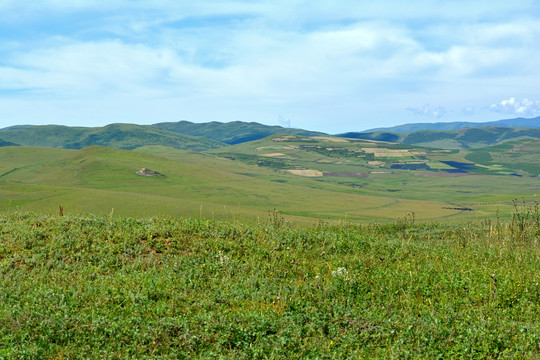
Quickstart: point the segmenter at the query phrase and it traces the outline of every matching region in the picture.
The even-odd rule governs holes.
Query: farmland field
[[[307,224],[321,221],[362,223],[373,221],[390,222],[407,213],[414,213],[417,221],[443,221],[447,222],[476,221],[511,212],[513,199],[530,198],[540,191],[540,180],[535,172],[538,149],[532,143],[520,142],[509,144],[527,153],[522,162],[511,162],[497,146],[481,152],[419,148],[402,145],[370,141],[324,137],[319,139],[294,135],[276,135],[264,139],[204,152],[193,152],[162,146],[146,146],[130,151],[94,146],[79,150],[14,147],[0,147],[0,207],[1,211],[37,211],[54,214],[61,205],[67,213],[76,214],[88,213],[123,216],[193,216],[239,220],[254,223],[270,211],[278,210],[290,221]],[[147,168],[162,174],[155,177],[140,177],[135,174],[142,168]]]

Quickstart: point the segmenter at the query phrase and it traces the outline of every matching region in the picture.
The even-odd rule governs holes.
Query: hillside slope
[[[174,123],[170,122],[166,123],[160,123],[153,125],[159,128],[178,133],[194,136],[198,136],[230,144],[236,144],[261,139],[278,133],[293,134],[305,136],[321,136],[327,134],[300,129],[285,128],[280,126],[269,126],[253,122],[250,123],[237,121],[225,123],[218,122],[198,123],[194,123],[186,121],[181,121]]]
[[[56,212],[61,204],[67,213],[89,213],[108,214],[112,212],[120,216],[199,216],[240,219],[252,222],[268,217],[268,212],[277,209],[285,214],[288,220],[303,223],[312,223],[320,219],[338,221],[346,218],[354,222],[375,220],[392,221],[411,209],[415,210],[416,218],[427,220],[445,216],[460,216],[461,211],[444,209],[448,205],[442,200],[430,200],[400,199],[387,192],[363,194],[345,186],[332,184],[318,184],[312,180],[260,166],[241,163],[208,155],[163,147],[147,147],[129,151],[93,146],[82,150],[18,147],[0,148],[0,211],[25,211]],[[142,168],[148,168],[162,175],[152,177],[138,176],[136,172]]]
[[[208,139],[179,134],[150,126],[127,124],[112,124],[102,127],[73,127],[53,125],[8,129],[0,130],[0,139],[26,146],[33,146],[72,149],[81,149],[88,146],[97,145],[123,149],[132,149],[147,145],[167,145],[175,148],[199,151],[217,148],[227,145],[216,141]]]
[[[1,139],[0,140],[0,147],[13,146],[19,146],[18,144],[7,141],[5,141]]]
[[[383,131],[360,133],[353,132],[340,135],[347,138],[360,139],[392,142],[418,146],[451,149],[473,149],[496,145],[506,141],[515,140],[523,138],[531,138],[535,139],[540,138],[540,128],[523,128],[501,127],[485,127],[481,128],[465,128],[457,130],[423,130],[406,133]]]
[[[483,127],[517,127],[540,128],[540,117],[534,118],[517,118],[486,122],[448,122],[426,123],[416,123],[406,124],[385,128],[376,128],[367,130],[363,132],[387,131],[394,132],[410,132],[422,130],[456,130],[464,128]]]

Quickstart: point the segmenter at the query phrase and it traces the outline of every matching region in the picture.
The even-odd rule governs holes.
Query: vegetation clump
[[[267,222],[251,225],[204,219],[143,219],[88,216],[55,216],[26,213],[0,215],[0,358],[247,358],[538,358],[540,354],[540,268],[538,215],[533,207],[514,215],[514,222],[487,221],[476,224],[416,224],[413,212],[391,224],[319,226],[296,229],[275,211]]]

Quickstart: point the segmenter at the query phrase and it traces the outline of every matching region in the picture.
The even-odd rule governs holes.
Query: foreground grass
[[[362,226],[342,225],[297,229],[286,225],[277,214],[266,223],[253,226],[200,219],[112,219],[92,216],[59,217],[30,214],[0,215],[0,358],[426,358],[539,358],[540,352],[540,264],[538,219],[517,215],[513,224],[449,225],[415,225],[404,219],[394,224]]]

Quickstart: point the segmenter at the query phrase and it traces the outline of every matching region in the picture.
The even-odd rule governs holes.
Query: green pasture
[[[57,214],[61,205],[66,213],[77,214],[90,213],[120,216],[199,216],[211,218],[223,218],[254,223],[276,209],[290,220],[306,224],[322,220],[332,222],[346,221],[353,222],[393,221],[404,214],[413,213],[417,221],[476,221],[502,214],[508,214],[513,207],[512,200],[531,197],[540,191],[540,179],[529,176],[496,176],[483,173],[452,177],[423,171],[395,170],[367,164],[366,160],[349,154],[341,157],[334,153],[339,146],[347,146],[355,151],[360,147],[384,146],[380,143],[322,139],[324,150],[302,149],[298,147],[304,143],[317,145],[316,139],[297,137],[294,143],[272,141],[280,135],[262,140],[204,153],[181,150],[163,146],[147,146],[130,151],[94,146],[79,150],[15,147],[0,147],[0,211],[35,211]],[[286,169],[317,169],[325,173],[334,173],[339,176],[306,177],[290,174]],[[465,155],[458,152],[433,151],[431,163],[442,159],[463,160]],[[162,176],[142,177],[134,174],[143,167],[159,172]],[[286,153],[284,158],[267,158],[259,154]],[[412,149],[406,146],[392,145],[390,150]],[[267,161],[284,161],[285,169]],[[347,176],[351,173],[367,174],[367,177]]]
[[[235,221],[163,217],[141,218],[91,215],[50,215],[14,212],[0,215],[0,358],[13,359],[180,359],[538,359],[540,353],[540,259],[539,255],[540,215],[533,203],[513,210],[514,221],[484,220],[476,224],[416,224],[411,216],[404,216],[388,224],[330,226],[323,223],[305,227],[292,226],[280,213],[273,213],[251,226]],[[91,189],[85,195],[97,197],[103,194]]]
[[[4,164],[6,174],[0,180],[0,208],[4,211],[36,211],[56,213],[61,205],[67,213],[89,213],[148,216],[169,215],[220,217],[243,219],[254,221],[277,209],[300,221],[309,222],[321,219],[335,221],[347,218],[351,221],[364,221],[379,219],[389,221],[406,212],[415,211],[419,219],[436,219],[438,215],[445,214],[458,216],[460,212],[443,210],[443,203],[436,201],[421,201],[341,192],[339,186],[319,186],[313,182],[295,182],[296,178],[267,169],[251,166],[231,166],[231,161],[213,158],[204,155],[174,150],[168,158],[149,154],[98,147],[91,147],[79,151],[57,150],[57,157],[52,156],[54,150],[47,149],[44,157],[40,156],[41,148],[0,148],[0,153],[5,152],[11,161]],[[134,173],[144,167],[157,171],[164,176],[142,177]],[[291,183],[271,181],[279,178],[292,179]]]

